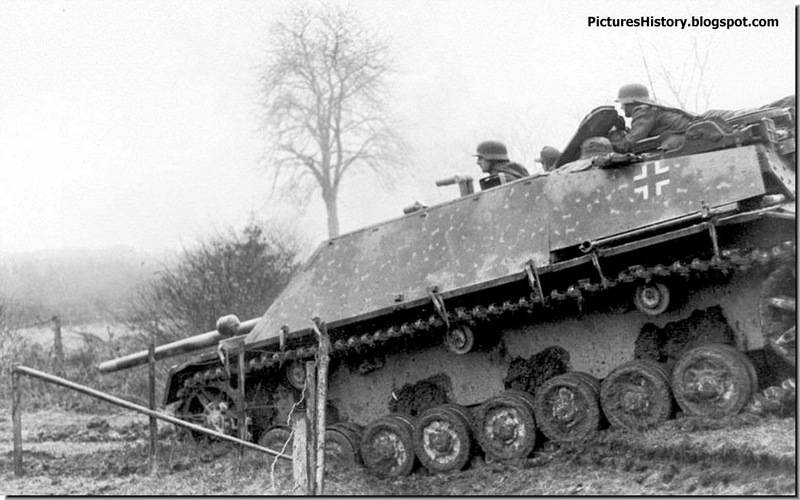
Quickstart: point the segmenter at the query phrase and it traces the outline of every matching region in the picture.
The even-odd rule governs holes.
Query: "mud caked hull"
[[[707,287],[693,292],[682,306],[655,317],[648,316],[636,310],[623,313],[607,311],[525,324],[489,333],[500,337],[500,342],[491,349],[456,355],[440,344],[425,349],[386,353],[380,357],[381,367],[363,374],[343,363],[330,374],[328,395],[331,402],[339,411],[340,418],[354,421],[363,425],[389,412],[393,395],[405,386],[429,379],[446,390],[448,400],[469,406],[479,404],[494,395],[502,392],[512,358],[528,358],[549,347],[559,346],[568,352],[570,367],[603,379],[616,367],[635,358],[636,343],[646,323],[661,328],[670,323],[685,320],[696,311],[704,311],[718,306],[732,333],[737,348],[744,351],[762,350],[764,345],[758,318],[759,289],[764,277],[764,272],[755,272],[734,278],[728,282]]]

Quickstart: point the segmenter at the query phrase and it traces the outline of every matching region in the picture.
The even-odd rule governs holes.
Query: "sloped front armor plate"
[[[540,265],[546,264],[548,257],[546,216],[548,204],[543,195],[544,178],[529,178],[462,198],[324,242],[274,303],[247,339],[248,343],[276,336],[282,324],[293,330],[309,328],[313,315],[331,322],[428,296],[427,287],[436,286],[443,291],[479,283],[523,271],[525,262],[532,259]]]
[[[398,303],[427,298],[427,287],[436,286],[443,292],[523,272],[525,262],[532,259],[539,267],[549,263],[550,251],[613,235],[699,211],[705,203],[710,208],[764,193],[764,188],[758,164],[757,147],[745,147],[606,170],[597,170],[524,179],[344,235],[323,243],[268,310],[247,338],[247,344],[278,336],[281,326],[286,325],[293,331],[310,328],[312,317],[317,316],[329,323],[391,307]]]

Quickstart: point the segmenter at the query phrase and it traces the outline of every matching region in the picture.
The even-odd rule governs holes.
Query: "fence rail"
[[[327,387],[328,365],[330,358],[330,340],[325,323],[318,318],[313,318],[312,322],[319,345],[317,360],[307,362],[306,369],[311,381],[303,390],[306,401],[314,401],[318,404],[308,404],[304,412],[292,415],[292,424],[295,443],[292,456],[246,441],[244,423],[246,419],[243,403],[241,407],[239,438],[215,431],[155,410],[155,362],[158,357],[158,351],[152,342],[145,354],[149,365],[150,395],[148,408],[117,397],[26,366],[17,365],[12,368],[12,412],[14,449],[13,454],[15,476],[23,476],[21,426],[21,398],[20,377],[24,375],[67,388],[150,417],[150,450],[151,472],[156,472],[156,419],[240,445],[240,458],[244,447],[265,453],[281,459],[292,461],[295,490],[302,494],[314,496],[324,494],[325,444],[325,403],[327,399]],[[240,401],[245,402],[245,361],[243,340],[235,337],[227,340],[238,354],[239,374],[238,387]],[[242,325],[250,328],[249,321]],[[143,353],[136,353],[137,360]],[[299,445],[305,441],[309,446]]]
[[[239,438],[215,431],[145,407],[114,396],[29,367],[18,365],[12,368],[12,410],[14,454],[14,466],[15,476],[23,475],[22,458],[21,415],[21,390],[19,380],[22,375],[40,379],[110,403],[172,424],[232,442],[251,449],[272,455],[279,458],[291,461],[293,457]]]

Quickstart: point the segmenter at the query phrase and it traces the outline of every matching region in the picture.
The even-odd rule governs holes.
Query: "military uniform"
[[[504,174],[509,181],[527,177],[530,175],[525,167],[518,163],[514,162],[504,162],[493,164],[489,172],[491,175]]]
[[[498,141],[484,141],[478,145],[476,153],[472,156],[478,157],[478,164],[481,168],[488,176],[479,180],[481,189],[486,189],[529,176],[529,174],[525,167],[509,160],[507,149],[505,145]]]
[[[553,147],[549,146],[544,146],[541,151],[539,157],[535,159],[535,162],[542,164],[542,167],[545,172],[549,172],[555,168],[561,154],[559,150]]]
[[[596,164],[597,160],[608,157],[614,153],[612,143],[606,137],[590,137],[581,143],[581,155],[579,159],[564,165],[556,171],[560,173],[570,173],[586,171],[597,166]]]
[[[640,84],[629,84],[620,88],[616,101],[623,105],[626,115],[632,119],[630,129],[625,131],[615,131],[609,136],[616,151],[622,153],[627,153],[632,151],[634,143],[643,139],[660,136],[665,133],[682,134],[696,117],[680,109],[661,106],[649,97],[649,93],[646,87]]]
[[[634,108],[631,120],[631,126],[622,139],[613,143],[615,151],[625,153],[631,151],[633,144],[638,141],[646,138],[659,136],[665,133],[683,133],[695,117],[679,109],[665,107],[652,104],[640,104]]]

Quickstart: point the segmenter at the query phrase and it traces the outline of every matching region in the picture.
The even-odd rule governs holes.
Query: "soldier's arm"
[[[656,109],[647,105],[642,105],[635,108],[633,113],[630,130],[626,135],[626,139],[632,143],[648,137],[655,126],[657,116],[656,115]]]
[[[525,167],[520,164],[513,162],[499,165],[495,167],[492,173],[502,173],[514,180],[525,177],[527,177],[530,175]]]
[[[655,126],[657,115],[656,109],[648,105],[640,105],[635,108],[633,114],[630,129],[623,138],[617,141],[612,140],[612,144],[617,152],[625,153],[631,151],[633,143],[648,137]]]

